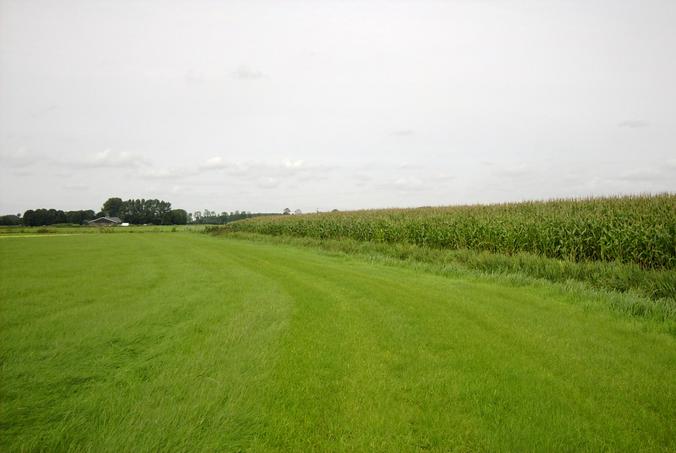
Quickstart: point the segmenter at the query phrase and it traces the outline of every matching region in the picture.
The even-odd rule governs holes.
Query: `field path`
[[[649,324],[583,301],[552,286],[507,286],[474,278],[454,279],[297,248],[212,237],[193,233],[89,235],[0,243],[0,450],[191,451],[676,451],[676,342],[672,336],[654,331]]]

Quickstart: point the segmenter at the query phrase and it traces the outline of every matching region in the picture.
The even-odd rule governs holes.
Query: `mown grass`
[[[523,252],[511,255],[465,250],[447,250],[409,244],[392,244],[344,239],[320,239],[308,237],[278,236],[236,232],[219,226],[204,230],[211,234],[243,239],[317,248],[323,250],[380,259],[393,259],[408,264],[425,264],[429,271],[453,276],[471,271],[477,271],[486,275],[502,275],[521,276],[561,283],[575,281],[596,289],[637,295],[635,303],[623,308],[637,315],[648,313],[660,313],[660,317],[671,317],[676,309],[676,269],[645,269],[634,263],[604,262],[575,262],[567,260],[549,258]]]
[[[676,194],[653,195],[511,203],[507,204],[408,209],[394,209],[313,214],[297,216],[282,216],[262,217],[231,223],[224,227],[228,231],[329,239],[347,239],[392,244],[402,243],[443,249],[483,251],[511,255],[523,252],[551,258],[564,259],[577,262],[596,261],[634,263],[644,268],[669,269],[676,267]]]
[[[674,451],[676,447],[676,339],[660,328],[666,321],[624,315],[609,308],[611,301],[631,296],[569,289],[546,283],[516,285],[459,271],[451,279],[405,266],[390,266],[345,255],[329,255],[298,247],[189,234],[112,234],[40,237],[10,237],[0,241],[0,451],[634,451]]]
[[[305,247],[333,254],[342,254],[380,263],[404,266],[454,278],[471,274],[484,278],[493,278],[502,283],[513,281],[535,283],[539,280],[574,287],[584,288],[609,293],[603,300],[612,301],[612,307],[628,315],[674,321],[670,328],[676,335],[676,270],[646,270],[634,264],[591,262],[577,263],[565,260],[559,260],[523,253],[511,256],[466,250],[442,250],[408,244],[386,244],[345,239],[339,240],[266,235],[225,231],[220,228],[212,228],[209,233],[242,240]],[[628,297],[613,298],[612,293],[624,294]]]

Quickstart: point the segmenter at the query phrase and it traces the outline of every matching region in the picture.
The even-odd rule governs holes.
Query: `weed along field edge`
[[[644,296],[540,280],[514,279],[457,269],[446,276],[415,266],[288,244],[169,231],[152,234],[88,234],[0,240],[0,392],[0,450],[5,451],[500,451],[671,451],[676,450],[676,342],[671,311],[653,317],[612,309],[618,304]]]

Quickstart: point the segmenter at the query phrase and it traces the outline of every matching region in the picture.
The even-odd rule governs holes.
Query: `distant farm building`
[[[89,221],[88,224],[94,226],[110,226],[119,225],[123,222],[120,218],[116,217],[99,217],[99,218]]]

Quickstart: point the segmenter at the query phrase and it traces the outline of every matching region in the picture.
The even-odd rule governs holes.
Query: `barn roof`
[[[99,217],[88,222],[91,223],[100,223],[104,222],[115,223],[122,223],[122,220],[118,217],[109,217],[105,216],[103,217]]]

